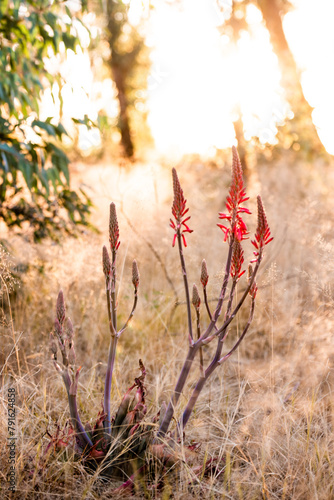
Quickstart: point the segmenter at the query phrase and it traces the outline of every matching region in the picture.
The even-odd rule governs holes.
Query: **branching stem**
[[[69,406],[72,424],[73,429],[74,429],[79,440],[82,446],[84,447],[88,446],[93,448],[93,444],[82,424],[78,411],[76,398],[77,396],[77,386],[80,369],[80,367],[77,371],[76,375],[74,376],[74,380],[71,380],[71,376],[67,367],[62,370],[56,361],[54,363],[56,369],[62,376],[68,397]]]
[[[216,329],[216,323],[221,313],[222,308],[226,292],[230,274],[232,257],[233,253],[233,243],[234,239],[232,236],[230,239],[228,256],[227,259],[224,278],[220,294],[217,305],[209,325],[207,329],[203,335],[203,338],[207,338],[210,334],[215,327]]]
[[[205,371],[204,376],[200,377],[195,387],[187,405],[184,411],[181,419],[178,423],[178,428],[179,432],[183,431],[189,419],[200,394],[205,384],[216,368],[230,357],[230,356],[238,347],[245,336],[248,330],[253,318],[255,304],[255,300],[253,297],[251,304],[250,313],[248,321],[244,329],[242,334],[231,350],[227,354],[221,358],[220,357],[223,344],[222,340],[219,338],[218,344],[217,348],[216,353],[211,363]]]
[[[134,314],[135,310],[137,305],[138,297],[137,289],[135,287],[134,292],[134,301],[132,309],[128,318],[126,322],[122,328],[119,331],[117,335],[119,337],[127,327]]]
[[[197,350],[203,345],[204,341],[208,337],[216,321],[210,323],[208,328],[204,333],[190,348],[183,366],[178,380],[161,424],[158,431],[156,440],[165,436],[174,413],[174,409],[179,400],[190,371],[192,363],[195,357]],[[247,287],[239,302],[228,319],[227,318],[222,327],[215,333],[215,337],[225,331],[241,307],[245,300],[254,282],[262,257],[262,250],[261,248],[255,268]],[[227,282],[226,283],[225,289],[223,284],[220,300],[223,300],[226,292]],[[230,260],[229,269],[231,265],[231,255],[229,259]],[[218,309],[217,305],[216,312]]]
[[[199,308],[196,308],[196,318],[197,336],[197,340],[199,340],[200,336],[200,313]],[[202,376],[204,373],[203,351],[203,349],[201,346],[199,350],[200,364],[200,372]]]

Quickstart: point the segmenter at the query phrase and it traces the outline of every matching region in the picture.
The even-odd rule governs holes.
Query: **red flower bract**
[[[254,254],[256,258],[259,256],[260,252],[264,247],[266,245],[272,241],[274,237],[271,237],[270,229],[267,220],[265,211],[262,200],[260,196],[257,197],[258,215],[258,222],[257,229],[255,234],[255,238],[252,242],[256,250]]]
[[[233,244],[233,251],[231,265],[231,269],[230,271],[231,277],[237,280],[245,273],[245,270],[242,271],[242,266],[244,262],[244,253],[239,240],[237,239],[236,238]]]
[[[184,198],[183,191],[180,184],[175,168],[172,169],[173,181],[173,187],[174,197],[172,207],[172,213],[175,219],[175,223],[171,218],[170,221],[170,227],[175,230],[172,247],[174,247],[178,232],[179,230],[185,247],[187,246],[185,237],[183,233],[189,233],[193,232],[186,223],[190,219],[190,215],[184,219],[183,218],[189,210],[186,206],[186,199]]]
[[[246,194],[243,182],[242,166],[236,149],[233,145],[232,150],[233,157],[232,166],[232,180],[230,189],[227,198],[226,205],[227,213],[220,212],[218,218],[228,220],[230,224],[230,227],[220,224],[216,224],[221,228],[224,233],[224,240],[225,242],[228,238],[231,233],[237,240],[242,241],[246,236],[248,234],[247,227],[242,218],[242,213],[250,214],[251,212],[246,208],[241,206],[241,204],[249,199]]]

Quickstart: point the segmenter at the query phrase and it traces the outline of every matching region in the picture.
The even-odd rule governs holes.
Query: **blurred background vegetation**
[[[286,150],[300,152],[308,161],[331,152],[329,115],[325,116],[323,101],[332,99],[325,87],[322,101],[316,97],[319,80],[333,78],[332,73],[317,74],[315,61],[327,57],[331,34],[314,41],[310,48],[305,37],[312,15],[310,2],[278,0],[211,1],[206,3],[183,1],[96,0],[36,1],[4,0],[0,7],[0,107],[1,111],[0,134],[1,202],[0,217],[8,227],[31,227],[35,240],[48,236],[57,238],[60,232],[75,233],[76,227],[89,224],[91,201],[82,185],[70,188],[70,161],[81,157],[91,161],[104,157],[139,159],[149,151],[171,157],[175,153],[180,158],[184,153],[199,154],[211,160],[223,149],[236,142],[246,171],[261,154],[279,156]],[[326,12],[326,0],[316,11],[320,19]],[[316,119],[312,102],[319,103],[316,110],[320,119]]]

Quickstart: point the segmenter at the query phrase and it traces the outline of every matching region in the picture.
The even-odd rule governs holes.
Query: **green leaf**
[[[47,173],[48,172],[44,169],[42,169],[40,173],[39,178],[41,182],[45,189],[47,195],[49,198],[50,193],[49,186],[49,181]]]
[[[55,131],[58,137],[61,139],[61,137],[63,134],[67,136],[68,136],[68,134],[66,130],[62,124],[60,123],[55,127]]]
[[[37,126],[42,129],[44,130],[50,135],[54,137],[56,137],[56,135],[55,126],[49,123],[38,120],[34,120],[32,124],[32,127],[36,127]]]
[[[27,161],[23,160],[18,161],[18,166],[21,171],[23,175],[27,185],[30,191],[32,190],[33,178],[33,173],[31,164]]]
[[[5,14],[8,8],[8,4],[9,0],[1,0],[0,5],[0,14]]]
[[[57,177],[57,170],[54,168],[50,168],[46,171],[47,173],[48,178],[52,183],[55,194],[57,191],[58,180]]]
[[[0,150],[1,150],[10,154],[14,156],[18,159],[20,159],[24,160],[24,157],[14,148],[10,146],[9,146],[5,143],[0,143]]]

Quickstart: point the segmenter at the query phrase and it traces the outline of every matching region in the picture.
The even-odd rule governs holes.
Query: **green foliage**
[[[78,17],[74,18],[66,2],[50,2],[50,0],[1,0],[0,5],[0,149],[0,216],[8,226],[20,226],[28,221],[34,230],[34,238],[38,240],[46,236],[54,236],[58,230],[72,233],[76,224],[86,225],[91,203],[87,196],[82,191],[78,193],[70,189],[69,159],[60,146],[67,132],[61,123],[55,123],[51,116],[44,120],[40,119],[39,101],[44,88],[61,76],[50,76],[47,67],[47,61],[54,55],[65,54],[68,49],[75,50],[80,43],[75,26],[81,21]]]

